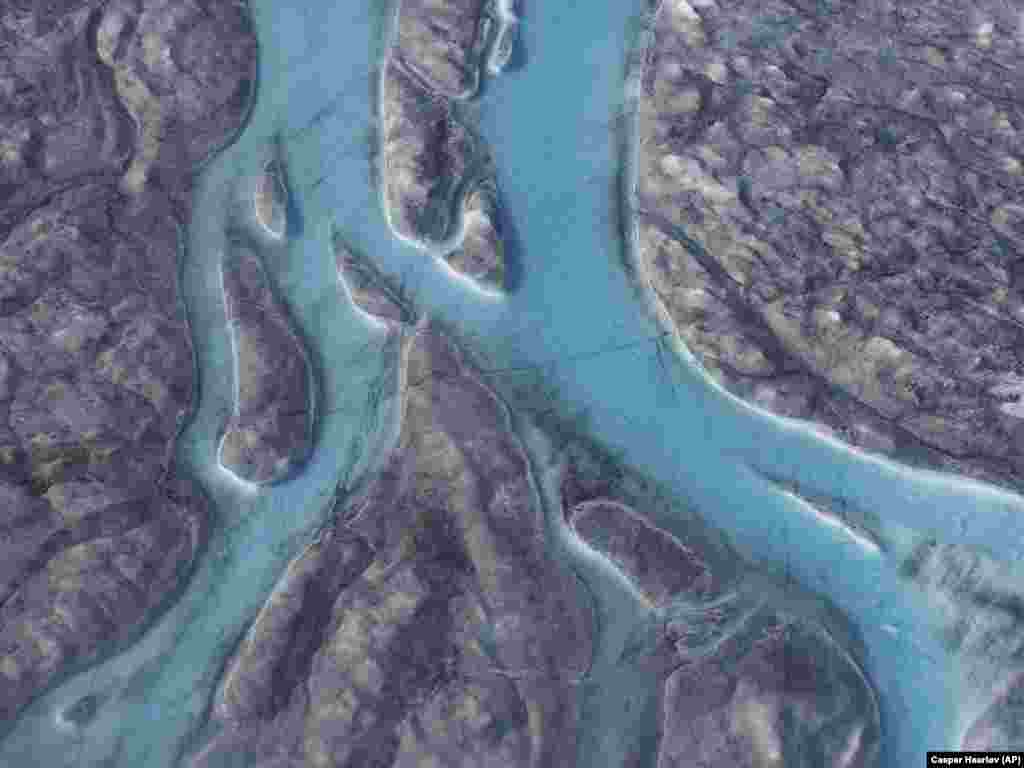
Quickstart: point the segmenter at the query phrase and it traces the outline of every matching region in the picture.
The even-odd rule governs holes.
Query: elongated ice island
[[[1024,211],[1019,199],[1022,175],[1020,135],[1024,74],[1019,37],[1019,11],[997,1],[966,5],[935,0],[885,9],[863,2],[831,4],[673,2],[660,3],[641,77],[636,141],[637,266],[686,342],[712,376],[735,394],[777,413],[811,420],[856,446],[918,464],[960,472],[1020,488],[1024,457],[1022,394]]]
[[[652,525],[626,505],[610,499],[592,499],[574,506],[569,513],[569,522],[580,537],[607,557],[622,570],[652,604],[663,606],[671,599],[685,593],[696,599],[705,599],[720,591],[711,569],[698,552],[687,546],[670,534]]]
[[[375,320],[395,329],[411,322],[413,317],[408,300],[401,291],[392,289],[387,279],[379,271],[372,261],[352,248],[339,233],[335,232],[332,238],[336,266],[339,280],[355,306]]]
[[[244,243],[230,246],[222,268],[223,289],[235,363],[235,411],[220,444],[219,459],[222,465],[243,480],[258,484],[271,483],[285,478],[304,462],[311,453],[315,412],[315,392],[312,369],[302,340],[293,328],[285,306],[275,295],[260,256]]]
[[[256,172],[240,174],[236,181],[235,202],[236,208],[230,216],[229,227],[232,231],[244,232],[257,246],[270,249],[280,246],[288,237],[291,224],[288,219],[291,205],[288,170],[284,137],[277,132],[262,148],[250,163]]]
[[[257,188],[254,197],[254,207],[257,220],[271,238],[277,240],[284,238],[287,224],[286,212],[287,202],[287,191],[283,177],[284,171],[278,160],[273,159],[266,162],[257,184]]]

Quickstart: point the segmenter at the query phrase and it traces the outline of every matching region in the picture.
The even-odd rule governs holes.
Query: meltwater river
[[[170,768],[192,747],[225,655],[257,610],[283,567],[322,520],[337,485],[360,474],[389,438],[390,409],[376,407],[374,385],[385,364],[384,333],[355,312],[338,283],[330,243],[330,223],[392,276],[402,275],[418,304],[460,331],[473,349],[505,374],[491,377],[499,391],[525,371],[540,372],[572,412],[586,412],[593,436],[666,487],[730,535],[741,552],[831,599],[858,626],[865,648],[863,663],[879,694],[883,718],[883,766],[917,765],[926,749],[954,748],[979,703],[968,692],[984,682],[985,668],[967,668],[936,640],[939,618],[918,590],[897,575],[897,562],[825,521],[762,476],[769,475],[847,502],[878,517],[891,541],[909,540],[909,531],[979,546],[1010,562],[1024,555],[1024,499],[992,488],[863,456],[803,425],[757,411],[720,390],[677,342],[668,372],[659,362],[657,339],[665,335],[625,275],[612,181],[621,160],[613,119],[626,105],[626,72],[643,0],[554,0],[524,3],[517,66],[488,81],[474,110],[495,157],[503,201],[514,227],[521,272],[515,293],[506,298],[480,293],[438,261],[393,238],[381,210],[372,174],[373,87],[388,13],[380,0],[252,0],[261,56],[258,100],[248,129],[209,167],[199,188],[183,272],[183,286],[196,346],[201,396],[195,418],[179,444],[179,456],[206,488],[217,509],[218,526],[185,595],[132,649],[67,681],[34,704],[0,746],[0,766],[88,766]],[[254,172],[271,136],[283,135],[295,206],[286,243],[267,248],[267,264],[309,345],[323,389],[315,454],[302,474],[267,490],[239,484],[216,464],[217,438],[232,405],[232,361],[218,274],[236,174]],[[95,721],[82,731],[61,721],[60,710],[91,692],[104,702]],[[598,590],[604,614],[621,617],[620,636],[639,613],[627,590]],[[613,745],[588,750],[587,766],[612,768],[622,759]],[[565,557],[585,556],[567,547]]]

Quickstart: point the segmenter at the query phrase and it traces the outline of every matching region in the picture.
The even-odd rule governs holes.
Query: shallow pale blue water
[[[368,153],[373,114],[373,69],[378,61],[383,12],[373,0],[253,0],[262,56],[259,100],[249,129],[211,166],[199,191],[183,279],[201,370],[199,410],[178,451],[210,493],[219,517],[219,527],[184,598],[130,651],[64,683],[36,704],[0,748],[0,764],[151,766],[173,766],[206,707],[223,655],[258,608],[286,560],[323,515],[337,483],[374,455],[364,437],[386,442],[388,431],[374,426],[367,398],[384,366],[383,333],[355,314],[336,280],[327,229],[332,219],[353,244],[406,283],[422,304],[460,330],[499,373],[491,377],[498,389],[523,383],[540,370],[572,413],[585,412],[591,432],[730,534],[741,551],[831,599],[859,628],[866,650],[864,665],[882,698],[885,766],[917,765],[926,749],[954,748],[964,727],[959,668],[934,638],[938,619],[916,591],[898,578],[895,564],[819,518],[760,474],[787,479],[875,514],[892,530],[909,529],[988,548],[1003,559],[1019,558],[1024,537],[1024,500],[995,489],[866,457],[805,427],[750,408],[716,388],[681,347],[668,373],[659,366],[655,339],[661,332],[625,275],[613,212],[612,179],[619,160],[610,121],[623,102],[626,53],[641,1],[528,3],[521,26],[526,65],[488,81],[478,109],[481,128],[495,155],[502,195],[522,247],[522,284],[508,300],[482,295],[440,263],[392,238],[380,210]],[[291,181],[303,225],[287,246],[268,252],[267,262],[311,347],[323,376],[323,426],[312,461],[296,479],[268,490],[244,488],[215,466],[216,441],[231,406],[231,361],[217,274],[234,175],[256,170],[266,142],[276,129],[284,132]],[[604,615],[616,616],[595,669],[595,685],[616,692],[600,699],[584,751],[589,766],[619,765],[618,733],[624,720],[616,701],[643,682],[611,677],[610,663],[643,608],[605,563],[561,533],[555,547],[592,581]],[[60,724],[56,713],[92,690],[109,696],[96,721],[82,732]],[[307,125],[329,103],[336,108]]]

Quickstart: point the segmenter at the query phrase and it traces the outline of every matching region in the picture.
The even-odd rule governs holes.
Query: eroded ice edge
[[[923,750],[955,747],[972,718],[988,705],[982,693],[1002,674],[997,664],[949,654],[937,637],[944,617],[897,569],[926,533],[987,549],[1006,561],[1018,560],[1024,541],[1024,501],[1005,491],[860,455],[803,424],[772,417],[731,397],[707,380],[691,356],[640,311],[623,270],[613,188],[619,157],[610,119],[622,105],[625,64],[641,3],[532,6],[519,25],[528,62],[484,94],[480,118],[528,264],[518,292],[501,300],[467,291],[445,266],[395,240],[382,217],[366,149],[371,133],[371,72],[379,54],[381,15],[375,3],[309,3],[300,10],[256,1],[253,9],[261,44],[260,99],[247,132],[211,166],[199,191],[184,282],[201,376],[201,403],[178,451],[208,491],[219,513],[208,550],[183,598],[130,651],[69,681],[36,702],[0,747],[0,761],[23,766],[25,754],[45,765],[172,766],[202,720],[225,659],[289,559],[313,535],[340,483],[356,478],[395,436],[381,425],[394,423],[377,404],[389,394],[385,333],[354,310],[338,289],[328,223],[332,219],[359,251],[369,254],[464,337],[493,373],[487,379],[515,405],[555,398],[567,413],[585,415],[588,430],[729,534],[740,551],[832,600],[858,626],[865,649],[864,667],[879,693],[883,719],[883,766],[914,764]],[[254,489],[217,470],[215,436],[231,409],[231,357],[217,275],[232,182],[276,130],[282,130],[304,228],[289,244],[290,258],[268,266],[323,370],[324,405],[317,447],[303,473],[274,487]],[[644,605],[598,557],[573,545],[563,554],[594,574],[609,648],[623,644]],[[618,733],[622,702],[645,682],[609,673],[606,700],[589,724],[589,766],[620,765],[623,752],[599,737]],[[838,499],[873,523],[886,548],[871,547],[817,514],[787,485],[796,483],[801,493]],[[59,721],[57,713],[95,691],[104,701],[91,725],[80,730]],[[336,105],[309,130],[302,130],[329,103]]]

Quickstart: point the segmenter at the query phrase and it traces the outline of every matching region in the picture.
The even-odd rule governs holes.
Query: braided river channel
[[[859,660],[879,695],[884,767],[918,765],[926,749],[955,748],[986,702],[972,700],[971,691],[988,690],[1002,669],[952,653],[940,640],[941,611],[924,591],[899,575],[899,564],[924,537],[976,547],[1009,564],[1024,556],[1024,498],[973,481],[903,466],[855,451],[805,424],[773,416],[740,401],[712,382],[622,266],[631,259],[630,144],[634,52],[644,46],[641,0],[530,2],[521,8],[520,41],[511,66],[483,83],[479,97],[466,106],[494,156],[503,207],[514,235],[508,248],[515,286],[506,296],[482,291],[433,256],[394,236],[383,213],[374,168],[375,79],[390,20],[375,0],[252,1],[260,49],[258,97],[247,129],[205,170],[183,259],[183,288],[196,350],[201,395],[193,420],[178,443],[179,458],[201,482],[215,506],[218,524],[185,592],[131,649],[66,681],[35,702],[0,746],[0,765],[167,767],[184,764],[202,741],[208,707],[226,659],[291,557],[315,536],[337,496],[353,486],[395,438],[396,407],[384,382],[393,351],[383,327],[356,310],[335,268],[331,234],[337,232],[404,287],[418,311],[437,317],[479,359],[494,390],[583,422],[589,435],[727,534],[742,555],[832,602],[856,627],[863,655]],[[218,438],[233,403],[233,360],[219,275],[227,222],[238,210],[235,179],[256,169],[275,136],[287,161],[290,198],[286,235],[265,249],[265,264],[308,347],[319,389],[314,451],[303,469],[279,484],[255,487],[239,481],[217,463]],[[599,698],[582,737],[581,765],[608,768],[624,763],[625,701],[650,681],[614,666],[627,637],[648,609],[610,563],[578,541],[559,520],[550,522],[550,548],[585,577],[605,619],[591,678]],[[870,514],[887,546],[881,550],[784,489],[787,483]],[[105,702],[88,729],[72,728],[55,713],[92,692]]]

